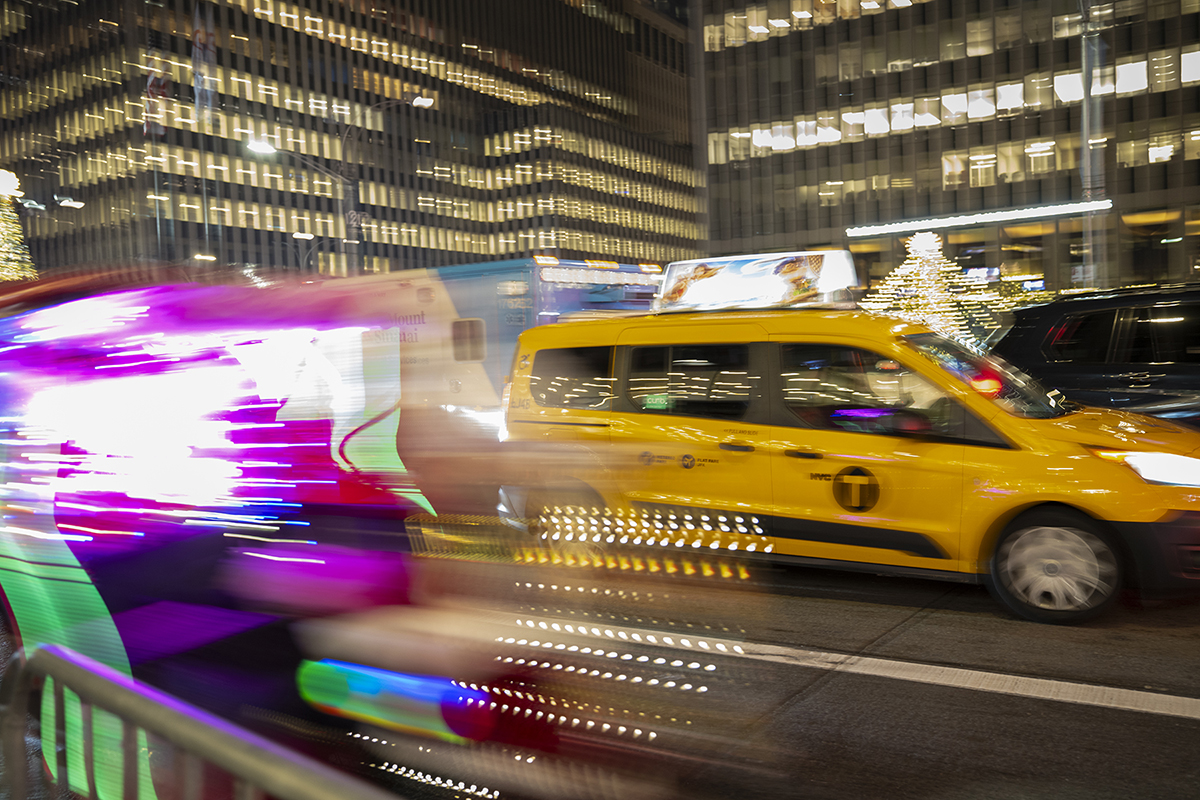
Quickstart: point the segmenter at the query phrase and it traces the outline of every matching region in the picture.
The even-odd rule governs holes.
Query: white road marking
[[[1014,696],[1200,720],[1200,698],[977,670],[748,642],[672,631],[606,624],[600,622],[581,624],[578,620],[521,613],[513,621],[508,612],[492,611],[496,623],[516,621],[517,626],[531,633],[543,632],[559,640],[594,641],[601,638],[626,649],[648,646],[692,653],[696,657],[746,658],[830,671],[865,675]],[[551,647],[549,642],[539,642],[534,646]],[[474,610],[473,614],[478,619],[481,612]],[[563,590],[569,592],[572,587],[564,585]]]
[[[1096,685],[918,663],[741,642],[741,649],[746,657],[832,671],[859,674],[980,691],[1194,719],[1200,719],[1200,699]]]

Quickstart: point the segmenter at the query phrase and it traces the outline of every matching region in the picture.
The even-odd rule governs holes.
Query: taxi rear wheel
[[[989,586],[1002,604],[1021,617],[1040,622],[1064,624],[1076,623],[1095,617],[1111,606],[1119,592],[1122,571],[1116,548],[1106,533],[1084,515],[1063,509],[1045,509],[1024,514],[1011,523],[1000,538],[991,562]]]

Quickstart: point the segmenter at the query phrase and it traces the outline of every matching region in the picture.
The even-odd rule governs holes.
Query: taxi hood
[[[1168,421],[1129,412],[1088,407],[1062,417],[1037,421],[1037,433],[1049,439],[1116,450],[1149,451],[1189,455],[1200,454],[1200,432]]]

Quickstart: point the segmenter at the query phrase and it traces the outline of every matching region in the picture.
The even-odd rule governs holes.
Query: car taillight
[[[1003,388],[1001,380],[995,376],[984,373],[975,377],[970,380],[970,386],[976,391],[987,398],[992,399],[999,395]]]

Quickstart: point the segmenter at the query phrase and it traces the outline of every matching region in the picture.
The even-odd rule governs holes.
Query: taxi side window
[[[898,431],[927,434],[940,438],[996,446],[1004,443],[960,404],[931,382],[892,359],[864,349],[828,344],[783,344],[781,348],[781,383],[783,404],[791,414],[791,424],[811,428],[889,435],[897,435]]]
[[[644,413],[652,413],[734,420],[743,418],[757,399],[761,397],[761,377],[752,373],[750,366],[750,347],[744,344],[689,345],[634,347],[631,352],[627,396],[636,409]]]
[[[579,347],[539,350],[534,357],[530,377],[530,392],[535,402],[540,406],[605,410],[610,409],[613,396],[612,347]]]

